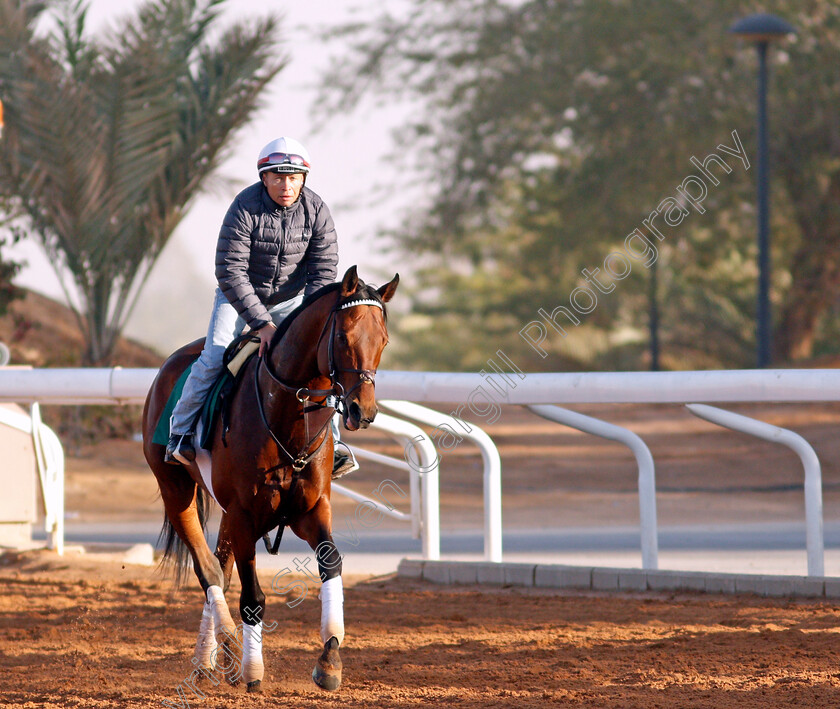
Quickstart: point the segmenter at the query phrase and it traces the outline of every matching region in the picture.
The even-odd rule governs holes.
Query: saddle
[[[253,333],[246,333],[233,341],[226,350],[223,357],[224,366],[219,376],[207,395],[200,414],[201,425],[201,438],[197,443],[201,448],[210,449],[215,428],[221,418],[223,429],[223,437],[229,426],[230,403],[241,379],[239,375],[247,361],[257,353],[259,348],[259,337]],[[166,445],[169,437],[170,416],[182,393],[184,385],[192,367],[192,362],[184,371],[175,384],[160,417],[153,435],[153,443]]]

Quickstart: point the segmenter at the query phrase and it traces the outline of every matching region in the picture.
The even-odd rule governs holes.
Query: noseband
[[[260,360],[254,369],[255,375],[254,381],[258,408],[263,423],[280,450],[292,462],[295,472],[300,472],[318,453],[326,441],[326,435],[315,450],[307,454],[309,447],[324,431],[331,421],[331,415],[310,439],[308,413],[330,407],[346,416],[347,398],[365,383],[375,384],[376,370],[336,367],[334,342],[335,342],[337,314],[342,310],[361,305],[376,307],[384,311],[383,303],[373,298],[364,298],[337,304],[332,310],[322,329],[315,347],[316,357],[329,325],[328,357],[330,389],[314,389],[291,385],[283,381],[275,371],[268,351]],[[294,395],[303,406],[303,413],[306,443],[297,457],[292,455],[274,433],[267,419],[263,405],[263,399],[259,384],[259,374],[260,366],[264,367],[270,378],[282,389]],[[336,378],[336,373],[359,373],[359,380],[347,391]],[[314,398],[334,396],[336,402],[336,406],[329,406],[326,401],[306,403]]]

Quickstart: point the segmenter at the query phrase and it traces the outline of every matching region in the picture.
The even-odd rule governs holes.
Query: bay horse
[[[319,687],[332,691],[340,687],[342,666],[339,651],[344,636],[341,556],[333,543],[330,497],[334,446],[329,423],[335,409],[327,404],[327,396],[335,396],[346,430],[366,429],[377,413],[373,380],[388,338],[385,306],[397,289],[399,276],[377,289],[362,282],[353,266],[339,282],[324,287],[309,296],[279,326],[264,356],[251,358],[243,369],[231,402],[228,428],[216,425],[209,458],[201,454],[188,466],[164,463],[165,446],[153,442],[154,431],[175,382],[201,351],[203,339],[177,350],[164,362],[147,396],[143,416],[144,455],[156,477],[166,511],[162,536],[166,538],[165,559],[188,564],[188,553],[205,598],[193,664],[217,685],[213,670],[220,670],[232,685],[244,678],[248,691],[259,691],[263,677],[262,636],[265,599],[256,575],[255,544],[277,526],[279,535],[286,526],[314,549],[321,578],[321,639],[324,645],[311,676]],[[241,582],[240,609],[243,630],[238,638],[225,597],[235,560]],[[223,510],[215,555],[209,548],[203,532],[212,496]],[[241,641],[241,662],[236,649]]]

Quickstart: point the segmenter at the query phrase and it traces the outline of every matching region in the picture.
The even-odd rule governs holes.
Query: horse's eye
[[[345,332],[339,332],[337,335],[337,339],[343,344],[348,344],[348,338]]]

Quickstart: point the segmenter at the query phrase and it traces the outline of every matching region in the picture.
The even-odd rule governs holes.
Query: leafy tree
[[[10,305],[15,300],[21,298],[23,294],[22,290],[13,284],[13,280],[19,272],[23,264],[8,257],[8,255],[2,253],[3,248],[17,243],[23,237],[20,227],[12,223],[7,223],[0,217],[0,228],[7,233],[0,235],[0,316],[6,315]],[[4,199],[0,195],[0,216],[10,211],[6,205]],[[0,139],[2,139],[2,103],[0,103]]]
[[[193,199],[225,156],[233,133],[246,124],[258,104],[261,92],[286,62],[277,53],[277,19],[269,17],[220,28],[218,20],[226,0],[150,0],[112,32],[92,39],[86,31],[87,4],[82,0],[63,1],[52,32],[40,30],[45,4],[23,0],[0,0],[0,94],[5,104],[6,129],[0,149],[0,193],[10,198],[15,215],[23,218],[50,257],[72,307],[78,297],[77,319],[87,341],[84,362],[93,365],[107,364],[145,278]]]
[[[759,9],[757,3],[623,0],[413,0],[411,14],[400,19],[384,11],[374,22],[342,28],[353,44],[325,80],[324,98],[346,107],[368,92],[416,101],[425,107],[401,133],[401,146],[416,156],[440,184],[430,205],[393,233],[399,247],[425,264],[415,302],[433,325],[412,331],[412,340],[425,348],[423,364],[439,358],[433,343],[442,337],[463,356],[461,366],[477,366],[502,343],[535,367],[639,366],[644,349],[647,312],[651,300],[650,269],[634,261],[632,273],[574,329],[546,344],[550,357],[542,359],[516,335],[538,310],[568,303],[568,294],[583,282],[582,269],[598,267],[689,174],[699,174],[689,158],[702,160],[720,144],[732,146],[736,130],[751,163],[749,172],[735,159],[731,175],[718,171],[721,184],[710,188],[703,215],[694,209],[681,225],[663,230],[657,259],[658,289],[667,366],[742,366],[754,363],[755,264],[755,50],[727,33],[734,20]],[[809,357],[830,333],[840,290],[840,149],[837,118],[840,113],[840,7],[832,0],[769,0],[760,9],[781,15],[799,29],[796,38],[771,51],[770,125],[773,154],[773,300],[776,317],[775,360]],[[483,347],[480,355],[451,334],[466,331]]]
[[[13,301],[22,297],[23,293],[20,288],[14,285],[13,280],[20,270],[23,264],[7,257],[0,252],[0,316],[5,315],[8,311],[10,305]],[[14,243],[18,240],[16,234],[9,238],[0,237],[0,249]]]

